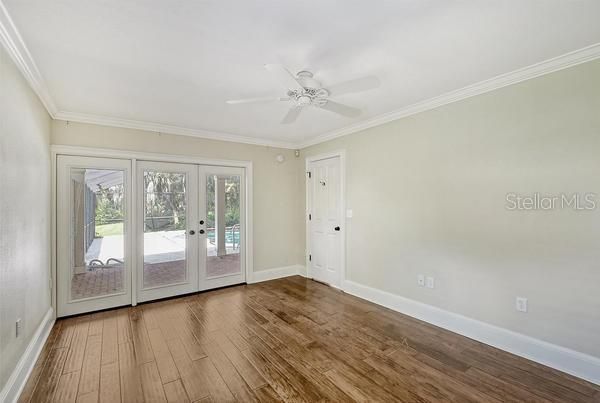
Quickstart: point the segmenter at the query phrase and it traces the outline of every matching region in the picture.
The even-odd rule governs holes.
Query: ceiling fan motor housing
[[[301,71],[297,73],[297,77],[298,81],[302,84],[303,87],[308,88],[313,88],[317,89],[322,87],[321,86],[320,82],[319,82],[313,78],[313,73],[312,73],[308,71]]]

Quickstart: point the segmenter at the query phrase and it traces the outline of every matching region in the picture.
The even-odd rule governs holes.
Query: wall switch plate
[[[351,209],[347,209],[346,212],[346,217],[348,218],[352,218],[353,216],[353,210]]]
[[[425,276],[419,273],[417,282],[419,286],[424,287],[425,285]]]
[[[16,320],[15,327],[15,336],[17,339],[20,335],[21,331],[21,320],[20,318]]]
[[[520,312],[526,312],[528,311],[528,307],[527,305],[528,301],[527,298],[521,297],[517,297],[516,300],[516,310]]]
[[[434,277],[427,277],[426,280],[426,287],[431,289],[435,288],[435,282]]]

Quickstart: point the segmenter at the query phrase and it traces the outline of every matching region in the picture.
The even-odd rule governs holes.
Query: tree
[[[147,171],[144,175],[145,220],[145,231],[181,230],[186,228],[186,224],[185,220],[186,214],[186,175],[181,173],[171,173]]]
[[[231,176],[226,178],[225,183],[225,224],[227,228],[234,225],[239,225],[240,221],[240,180],[239,176]],[[209,175],[207,178],[207,225],[210,229],[215,227],[215,189],[216,175]]]
[[[124,189],[123,184],[116,185],[104,188],[99,185],[98,188],[94,192],[96,197],[95,220],[97,225],[109,224],[123,221],[123,213]]]

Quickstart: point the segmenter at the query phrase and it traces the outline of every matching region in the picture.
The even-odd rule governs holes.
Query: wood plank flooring
[[[600,387],[348,295],[302,277],[291,277],[258,284],[233,287],[169,300],[60,320],[56,323],[20,398],[20,402],[234,402],[313,401],[494,402],[600,402]]]

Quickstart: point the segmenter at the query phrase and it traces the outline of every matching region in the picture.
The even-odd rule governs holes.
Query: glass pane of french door
[[[125,259],[124,218],[126,200],[124,192],[124,170],[74,168],[70,168],[72,200],[72,223],[71,228],[72,250],[72,262],[71,299],[75,300],[123,292],[123,275]]]
[[[130,161],[97,158],[57,156],[57,303],[59,316],[68,315],[130,303],[130,266],[129,257],[130,239],[128,235],[130,192],[129,185]]]
[[[186,186],[186,173],[170,172],[160,172],[146,170],[143,175],[144,186],[143,201],[144,213],[143,230],[144,234],[143,241],[144,248],[143,255],[143,282],[144,288],[181,283],[186,280],[186,213],[187,209]]]
[[[200,209],[204,211],[205,223],[201,224],[205,230],[203,246],[204,258],[204,270],[201,277],[201,288],[205,289],[239,283],[245,281],[245,276],[243,260],[244,254],[244,177],[242,168],[203,166],[201,170],[201,187],[204,191],[204,205]]]
[[[143,301],[196,291],[198,287],[198,274],[197,257],[198,241],[196,232],[197,202],[197,169],[196,165],[140,161],[138,165],[138,195],[140,252],[140,260],[138,267],[139,300]]]

